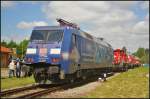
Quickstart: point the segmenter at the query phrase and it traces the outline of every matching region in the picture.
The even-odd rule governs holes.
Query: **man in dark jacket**
[[[21,73],[21,65],[19,59],[17,59],[16,68],[16,76],[17,78],[20,77]]]

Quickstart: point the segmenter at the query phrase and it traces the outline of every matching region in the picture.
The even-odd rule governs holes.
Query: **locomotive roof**
[[[85,37],[94,41],[108,47],[111,47],[111,45],[106,42],[105,39],[99,38],[97,38],[88,33],[81,30],[78,31],[81,31],[80,34],[81,35],[83,36],[84,34],[84,38]],[[60,26],[36,26],[36,28],[35,26],[33,30],[61,30],[65,28],[66,27]]]
[[[78,31],[80,31],[80,35],[82,35],[84,37],[94,41],[94,42],[98,42],[96,43],[101,44],[107,47],[111,47],[111,45],[110,44],[106,42],[104,38],[98,37],[98,38],[92,35],[91,34],[81,30]]]
[[[98,38],[94,37],[94,41],[98,43],[100,43],[105,46],[110,47],[112,46],[108,43],[107,42],[104,38]]]

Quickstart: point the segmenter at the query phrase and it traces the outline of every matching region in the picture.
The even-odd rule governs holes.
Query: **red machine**
[[[128,55],[129,64],[129,68],[132,68],[140,66],[140,59],[137,57],[132,55]]]
[[[140,66],[141,62],[140,64],[140,59],[138,57],[134,56],[134,66],[136,67]]]
[[[140,59],[137,57],[130,54],[129,55],[122,49],[118,49],[114,50],[114,59],[112,63],[113,65],[117,65],[119,69],[127,70],[128,68],[132,68],[140,66]]]
[[[134,56],[132,55],[128,55],[129,67],[129,68],[133,68],[134,66]]]
[[[124,50],[119,49],[115,49],[117,50],[114,50],[114,57],[113,64],[116,65],[122,65],[123,66],[128,64],[128,59],[127,55]]]

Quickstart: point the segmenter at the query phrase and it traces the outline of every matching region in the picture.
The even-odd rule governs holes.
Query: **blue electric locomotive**
[[[51,83],[58,82],[64,80],[70,81],[72,82],[78,78],[84,78],[104,72],[109,72],[113,67],[112,68],[113,54],[113,50],[111,46],[111,45],[106,42],[101,38],[98,38],[94,37],[87,33],[81,30],[80,29],[77,25],[73,24],[61,19],[57,19],[57,20],[60,24],[60,26],[39,26],[34,28],[32,32],[26,53],[25,58],[25,63],[32,68],[34,77],[36,82],[45,84],[46,83]]]

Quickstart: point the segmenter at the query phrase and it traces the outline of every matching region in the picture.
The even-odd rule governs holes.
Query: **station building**
[[[9,48],[2,46],[1,45],[0,55],[1,53],[0,57],[1,55],[1,67],[8,67],[9,63],[9,55],[13,54],[12,53],[12,50]]]

